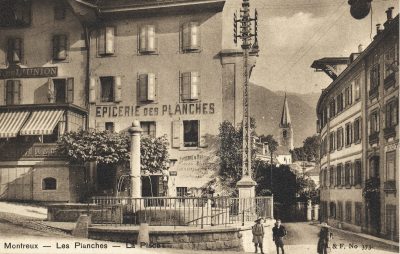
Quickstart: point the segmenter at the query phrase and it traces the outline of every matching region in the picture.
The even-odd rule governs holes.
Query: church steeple
[[[280,124],[281,129],[283,127],[289,127],[290,124],[291,126],[291,120],[289,110],[287,99],[286,93],[285,92],[284,102],[282,112]]]
[[[281,118],[279,126],[280,128],[280,137],[279,141],[280,145],[283,149],[288,151],[294,149],[293,134],[292,124],[291,121],[289,109],[287,97],[286,92],[285,94],[284,101]]]

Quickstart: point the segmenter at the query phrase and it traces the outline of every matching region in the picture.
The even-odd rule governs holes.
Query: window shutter
[[[56,59],[59,60],[65,60],[67,56],[67,37],[64,35],[59,35],[57,36],[56,36],[58,44],[57,45],[57,52]]]
[[[13,80],[7,80],[5,89],[5,93],[4,97],[5,99],[5,103],[6,105],[10,105],[13,104],[14,89],[14,85]]]
[[[21,104],[22,102],[22,86],[21,81],[17,80],[15,80],[14,83],[14,104]]]
[[[182,83],[181,88],[181,96],[182,100],[188,100],[190,99],[191,91],[191,73],[189,72],[185,72],[187,73],[182,73],[181,82]]]
[[[142,26],[140,29],[139,40],[139,52],[145,52],[146,50],[146,26]]]
[[[147,89],[148,75],[146,74],[139,74],[138,87],[138,97],[141,102],[147,101]]]
[[[154,101],[156,97],[156,78],[154,73],[148,73],[147,76],[147,100],[150,101]]]
[[[179,121],[173,121],[172,126],[172,147],[175,148],[180,148],[181,130],[181,122]]]
[[[54,103],[55,101],[55,97],[54,84],[52,78],[49,78],[48,81],[48,100],[50,103]]]
[[[105,42],[106,43],[105,52],[107,54],[114,54],[115,52],[114,42],[115,34],[115,28],[113,27],[106,27],[105,30],[105,37],[106,35]]]
[[[67,103],[73,103],[74,101],[74,78],[67,78],[67,84],[66,89],[67,89],[66,93],[67,97]]]
[[[105,131],[105,123],[103,122],[104,123],[100,122],[96,122],[96,130],[99,131]]]
[[[190,99],[195,100],[199,99],[199,89],[200,77],[198,72],[191,72],[191,76],[190,93]]]
[[[206,138],[206,125],[202,124],[201,121],[198,121],[199,127],[199,147],[203,148],[207,147]]]
[[[12,39],[8,39],[7,48],[7,59],[8,63],[12,63],[13,62],[14,48],[14,40]]]
[[[98,39],[97,37],[98,43],[98,54],[101,55],[105,54],[105,29],[103,28],[101,29],[99,29],[98,34]]]
[[[350,85],[349,90],[349,105],[351,105],[353,101],[352,90],[353,92],[353,87],[354,86]]]
[[[16,38],[15,41],[15,45],[14,45],[16,53],[17,59],[16,57],[15,62],[21,63],[23,60],[23,40],[20,38]]]
[[[89,103],[96,103],[96,79],[95,77],[91,77],[89,83]]]
[[[191,22],[190,25],[190,31],[191,35],[190,44],[191,49],[199,49],[200,47],[200,30],[199,23],[195,22]]]
[[[115,92],[114,90],[115,97],[114,101],[117,102],[121,102],[122,100],[122,84],[121,77],[119,76],[115,76],[114,79],[114,88]]]
[[[189,23],[184,23],[182,27],[182,48],[183,50],[187,50],[190,49],[190,34]]]
[[[147,50],[145,51],[151,52],[155,52],[156,50],[156,39],[155,30],[155,26],[151,25],[150,25],[148,26],[147,27]]]

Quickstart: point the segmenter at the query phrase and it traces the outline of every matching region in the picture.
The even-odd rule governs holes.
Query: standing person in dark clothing
[[[321,229],[319,233],[319,238],[318,242],[317,249],[318,254],[327,254],[328,252],[328,250],[329,240],[332,239],[332,235],[334,235],[330,232],[329,231],[329,226],[327,225],[328,224],[324,222],[322,223],[321,224]]]
[[[284,254],[284,248],[283,237],[286,236],[287,232],[284,226],[282,225],[281,224],[281,220],[279,219],[277,219],[275,225],[272,230],[273,232],[273,241],[274,241],[276,246],[277,254],[279,254],[279,248],[281,248],[282,254]]]
[[[256,224],[252,227],[253,241],[253,242],[255,245],[255,253],[257,253],[258,249],[258,245],[260,248],[261,254],[264,254],[263,249],[264,230],[264,227],[261,221],[264,218],[260,217],[256,220],[255,219]]]

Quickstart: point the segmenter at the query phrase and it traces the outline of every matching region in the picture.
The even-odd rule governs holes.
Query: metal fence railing
[[[218,225],[237,224],[235,223],[243,224],[248,221],[252,221],[260,216],[266,218],[273,218],[273,196],[266,197],[244,198],[218,197],[213,198],[201,197],[150,197],[140,198],[118,197],[104,197],[100,196],[92,198],[92,202],[96,204],[95,208],[91,208],[92,222],[100,224],[131,225],[137,225],[141,223],[146,222],[151,225],[198,226],[202,227],[206,225],[214,226]]]

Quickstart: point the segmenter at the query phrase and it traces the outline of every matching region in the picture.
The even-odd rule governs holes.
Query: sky
[[[254,16],[254,8],[257,8],[259,20],[258,25],[260,51],[256,66],[253,70],[251,81],[258,85],[263,86],[273,91],[282,91],[302,93],[320,93],[322,89],[327,87],[332,81],[324,72],[316,72],[310,67],[313,61],[325,57],[348,56],[352,53],[358,51],[358,45],[362,44],[365,49],[371,42],[373,37],[376,33],[376,24],[386,22],[385,10],[389,7],[395,7],[393,14],[395,17],[399,12],[399,0],[372,0],[372,24],[371,20],[371,11],[365,19],[357,20],[351,17],[348,0],[250,0],[251,12]],[[241,8],[241,0],[227,0],[224,8],[223,17],[224,32],[223,37],[223,48],[235,48],[233,41],[233,13]]]

